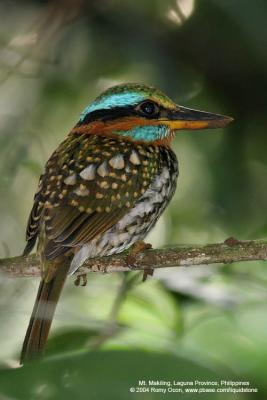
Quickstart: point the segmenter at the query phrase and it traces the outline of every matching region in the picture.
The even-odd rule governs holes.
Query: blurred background
[[[126,81],[147,83],[159,87],[178,103],[185,106],[233,116],[236,121],[224,130],[178,133],[174,145],[181,166],[177,192],[171,204],[148,239],[156,247],[175,244],[200,244],[223,241],[231,235],[240,239],[266,238],[267,170],[266,148],[267,36],[267,2],[263,0],[153,0],[135,1],[127,0],[25,1],[6,0],[0,2],[0,235],[0,258],[20,255],[24,247],[25,228],[38,178],[47,159],[77,121],[80,113],[93,98],[109,86]],[[223,399],[263,398],[267,393],[266,373],[267,353],[267,270],[264,262],[249,262],[220,266],[162,269],[143,285],[139,274],[90,275],[86,288],[74,288],[72,277],[68,281],[56,313],[45,362],[16,370],[19,353],[37,290],[38,279],[0,277],[0,399],[51,399],[56,398],[127,399],[129,388],[145,377],[169,380],[173,377],[182,380],[200,379],[219,380],[223,377],[233,380],[246,380],[259,389],[259,394],[224,394]],[[136,394],[130,398],[153,399],[152,393]]]

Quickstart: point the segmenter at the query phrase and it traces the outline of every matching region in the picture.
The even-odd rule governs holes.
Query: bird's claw
[[[137,241],[131,248],[129,253],[126,258],[126,263],[129,268],[133,269],[137,267],[139,266],[136,264],[137,260],[137,256],[145,250],[153,248],[152,247],[152,245],[143,241]],[[148,268],[144,270],[142,282],[146,281],[148,275],[152,276],[154,271],[154,269],[152,268]]]
[[[76,286],[80,286],[85,287],[87,284],[87,275],[85,274],[80,274],[82,275],[78,275],[74,282],[74,283]],[[82,284],[81,282],[82,279]]]
[[[153,276],[154,270],[153,268],[149,268],[145,269],[143,273],[142,282],[145,282],[146,281],[148,276]]]

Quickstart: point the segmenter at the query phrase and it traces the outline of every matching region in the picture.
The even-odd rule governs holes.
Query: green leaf
[[[173,393],[165,396],[159,393],[130,393],[129,388],[138,386],[139,380],[145,380],[148,388],[149,380],[170,381],[195,381],[218,380],[226,378],[218,375],[210,370],[193,362],[167,354],[138,351],[106,351],[102,352],[91,352],[46,360],[27,365],[19,369],[9,370],[1,370],[0,375],[0,398],[11,397],[20,400],[42,399],[87,400],[123,400],[130,399],[147,400],[154,399],[177,398],[177,394]],[[232,395],[223,394],[223,400],[233,399]],[[195,399],[195,395],[187,393],[186,400]],[[211,399],[220,399],[215,393]],[[233,373],[227,375],[229,376],[233,381]]]
[[[59,332],[51,337],[48,341],[45,354],[47,355],[51,355],[60,353],[73,351],[85,348],[89,340],[99,335],[99,329],[94,329],[96,330],[90,329],[73,329],[71,330]]]

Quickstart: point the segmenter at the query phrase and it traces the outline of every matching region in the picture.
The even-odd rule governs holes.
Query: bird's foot
[[[143,273],[142,282],[145,282],[146,281],[148,276],[151,276],[152,278],[154,271],[154,269],[152,268],[149,268],[145,269]]]
[[[224,244],[225,244],[230,247],[235,247],[233,246],[243,243],[237,239],[233,237],[231,237],[227,238],[224,242]]]
[[[152,247],[152,245],[143,241],[138,241],[134,243],[134,244],[131,248],[128,255],[127,254],[126,261],[127,265],[131,268],[137,267],[136,262],[137,260],[137,256],[145,250],[153,248]],[[155,269],[151,268],[146,268],[143,273],[143,277],[142,282],[146,281],[148,275],[152,276]]]
[[[144,242],[145,241],[136,241],[130,249],[129,253],[126,258],[126,262],[129,267],[134,267],[136,266],[137,256],[145,250],[147,249],[151,249],[152,247],[152,245]]]
[[[78,275],[74,282],[74,283],[76,286],[80,286],[85,287],[87,284],[87,275],[85,274],[80,274],[82,275]],[[82,284],[81,282],[82,279]]]

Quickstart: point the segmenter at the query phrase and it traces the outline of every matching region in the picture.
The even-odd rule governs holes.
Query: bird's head
[[[89,131],[96,134],[105,135],[119,135],[134,141],[153,142],[169,144],[176,131],[181,130],[191,130],[224,127],[233,119],[226,116],[191,109],[180,106],[176,104],[163,93],[156,88],[144,85],[131,83],[115,86],[110,88],[104,92],[91,103],[83,112],[76,128],[82,131],[84,131],[90,127]]]

